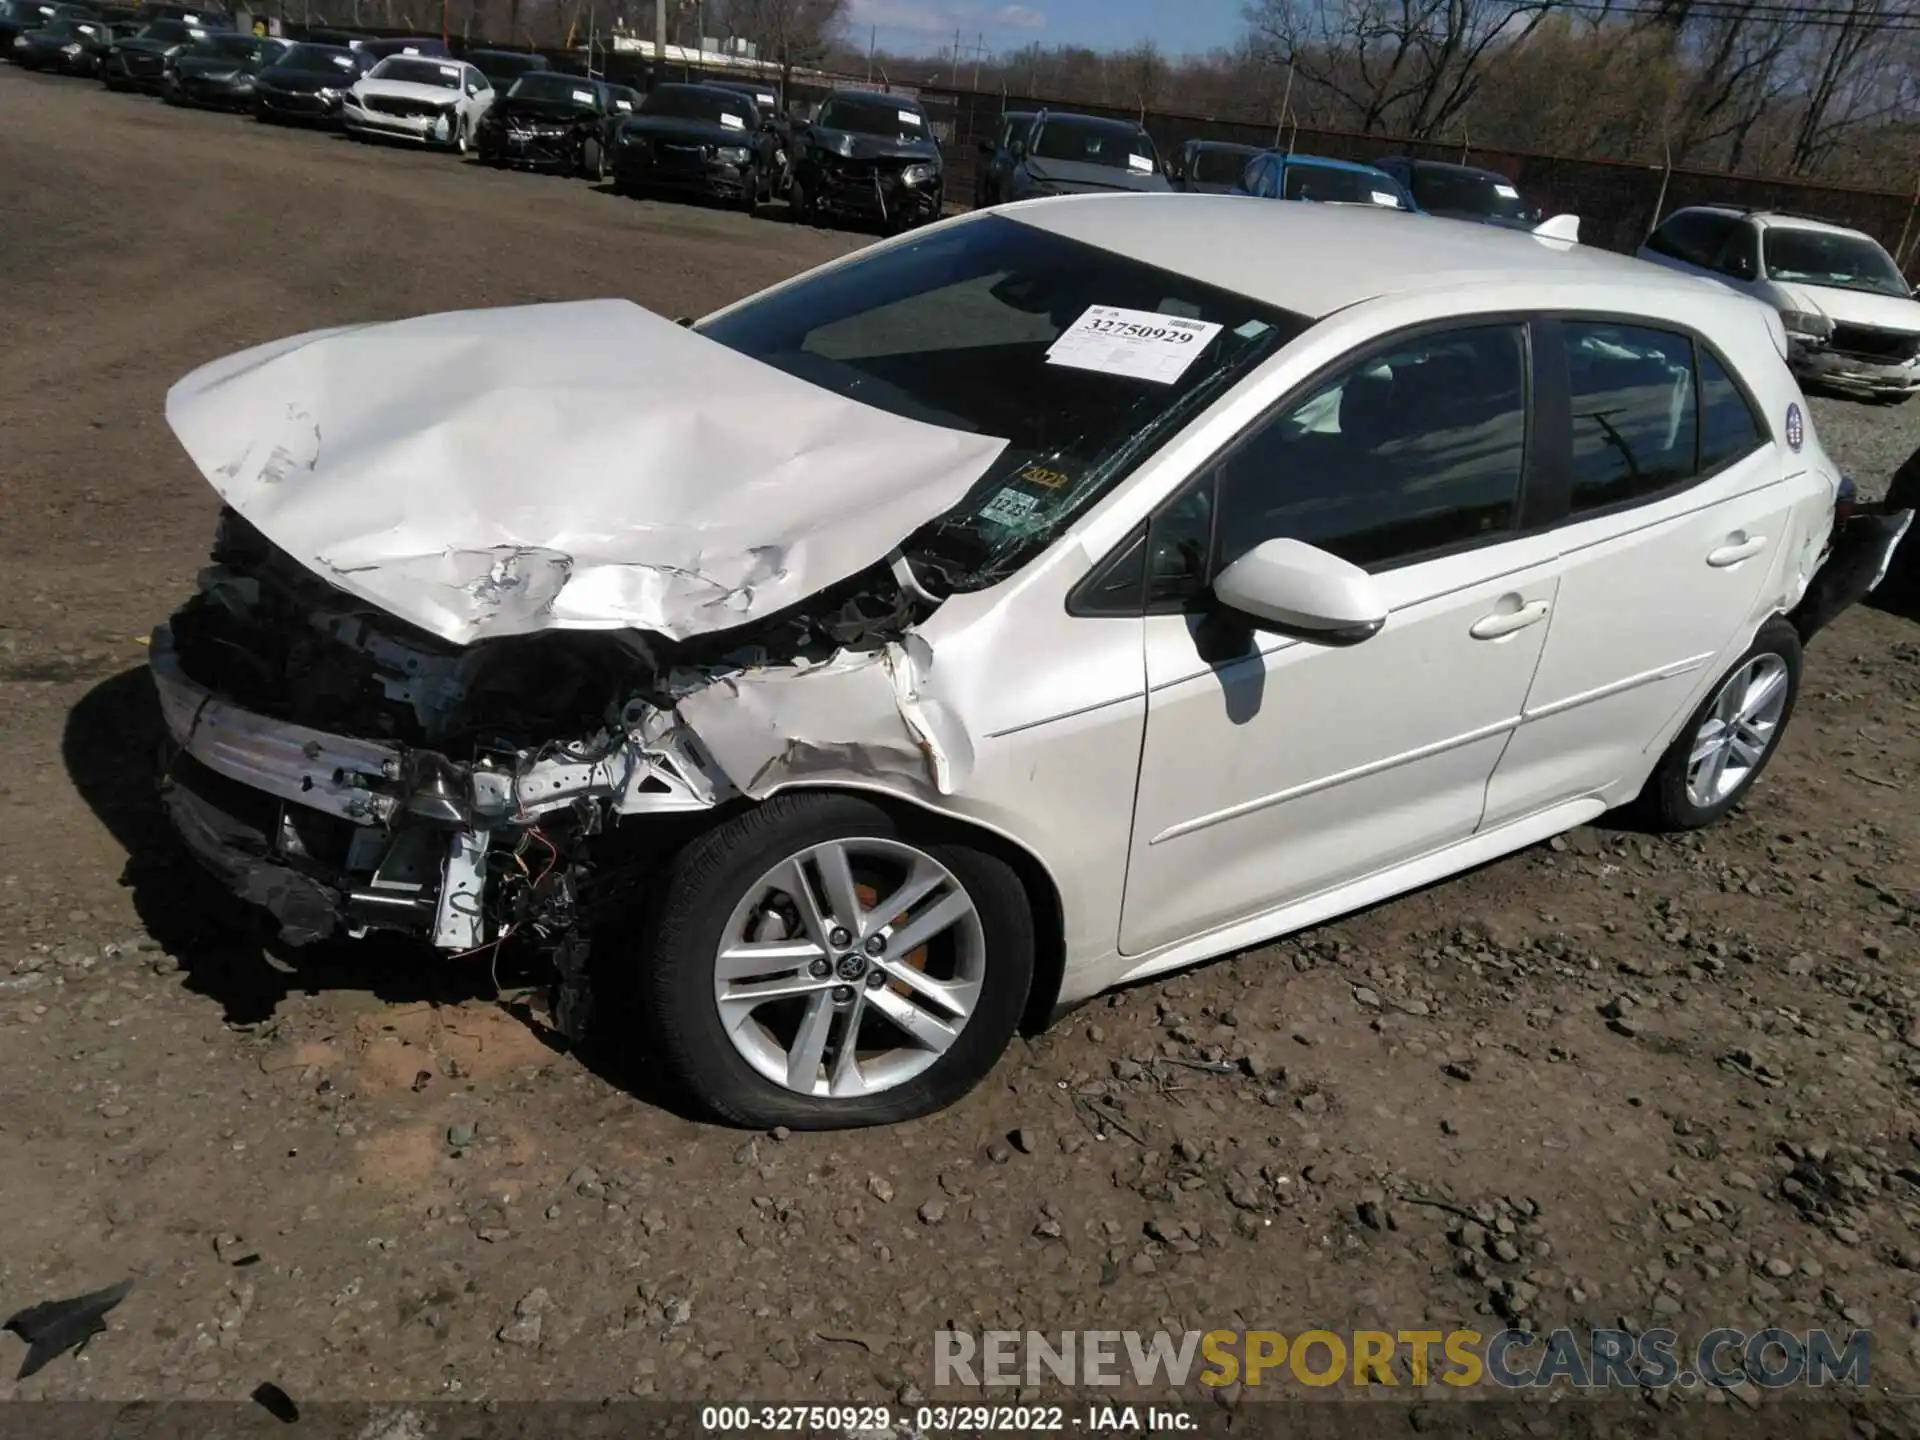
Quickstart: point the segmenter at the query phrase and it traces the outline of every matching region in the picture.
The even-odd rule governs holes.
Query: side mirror
[[[1292,538],[1265,541],[1233,562],[1214,582],[1213,593],[1220,604],[1252,621],[1256,627],[1334,645],[1349,645],[1368,639],[1385,625],[1388,610],[1372,576],[1353,564]]]

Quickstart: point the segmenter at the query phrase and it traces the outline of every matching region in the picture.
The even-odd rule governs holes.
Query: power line
[[[1816,28],[1856,29],[1871,34],[1920,33],[1920,16],[1865,13],[1835,6],[1748,3],[1744,0],[1696,0],[1683,9],[1635,0],[1624,3],[1609,3],[1605,0],[1559,0],[1554,8],[1605,16],[1660,18],[1681,22],[1696,20],[1746,21],[1777,21]]]

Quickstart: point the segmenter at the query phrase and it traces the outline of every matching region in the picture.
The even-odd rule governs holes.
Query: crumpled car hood
[[[797,379],[622,300],[598,300],[460,312],[311,332],[244,351],[194,370],[168,391],[166,418],[190,457],[224,499],[274,543],[334,585],[453,643],[551,629],[639,628],[676,639],[732,628],[783,609],[877,562],[922,524],[957,504],[1007,442],[904,419]]]

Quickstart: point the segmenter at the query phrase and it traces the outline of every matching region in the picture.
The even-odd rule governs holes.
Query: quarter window
[[[1520,326],[1499,325],[1461,329],[1402,344],[1359,363],[1277,417],[1264,420],[1217,468],[1215,573],[1267,538],[1294,538],[1361,565],[1380,569],[1437,550],[1498,536],[1514,528],[1519,504],[1526,442],[1526,347]],[[1149,550],[1150,569],[1178,572],[1178,543]]]
[[[1568,320],[1562,327],[1567,362],[1572,416],[1571,513],[1578,514],[1650,496],[1694,475],[1697,433],[1691,342],[1686,336],[1648,328]]]
[[[1737,225],[1730,217],[1707,211],[1681,211],[1659,227],[1647,244],[1655,251],[1703,268],[1712,268]]]
[[[1699,469],[1704,475],[1753,452],[1764,442],[1765,435],[1748,401],[1719,360],[1709,351],[1701,347],[1697,349],[1701,423]]]

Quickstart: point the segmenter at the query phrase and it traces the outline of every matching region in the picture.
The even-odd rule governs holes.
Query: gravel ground
[[[1920,767],[1920,626],[1870,609],[1848,614],[1812,650],[1794,731],[1751,803],[1715,830],[1675,842],[1600,825],[1296,939],[1103,999],[1010,1053],[980,1092],[948,1114],[883,1133],[757,1137],[698,1125],[554,1052],[483,971],[371,946],[284,960],[263,954],[172,848],[143,779],[156,728],[138,639],[193,582],[216,507],[162,422],[163,388],[202,360],[308,327],[456,307],[617,294],[672,314],[697,312],[861,242],[854,237],[601,195],[579,182],[518,176],[0,72],[1,523],[8,594],[0,629],[0,1215],[0,1311],[136,1277],[107,1334],[0,1397],[243,1397],[265,1380],[300,1398],[700,1396],[912,1401],[929,1388],[936,1328],[1398,1327],[1559,1323],[1872,1329],[1874,1388],[1914,1389],[1920,1355],[1920,835],[1910,791]],[[1820,433],[1870,495],[1915,443],[1920,411],[1814,401]]]

